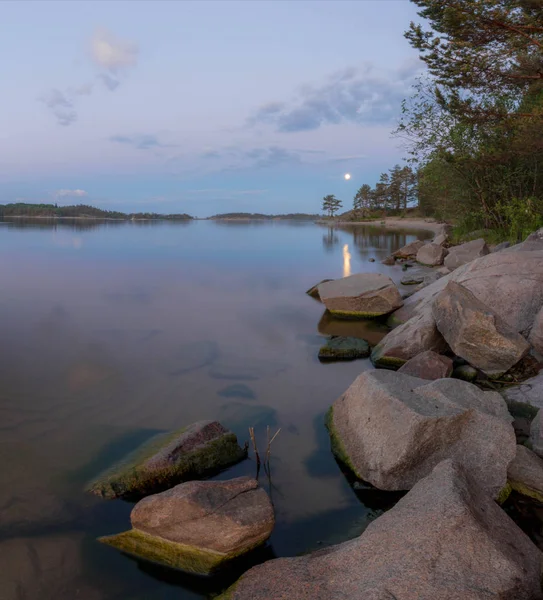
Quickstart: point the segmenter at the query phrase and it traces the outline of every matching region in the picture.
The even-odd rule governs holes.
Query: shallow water
[[[368,226],[334,229],[301,222],[125,222],[16,220],[0,223],[0,459],[0,598],[178,599],[208,598],[225,587],[237,572],[209,582],[136,561],[96,542],[96,537],[127,529],[131,505],[123,501],[105,501],[83,493],[86,481],[153,434],[203,419],[217,419],[233,429],[242,443],[248,438],[247,427],[255,426],[258,440],[264,443],[266,426],[282,429],[273,445],[271,484],[262,473],[261,482],[271,493],[278,521],[268,547],[251,557],[251,561],[298,554],[352,537],[398,498],[372,490],[354,490],[331,455],[322,415],[361,371],[372,368],[368,360],[321,365],[316,356],[323,335],[356,335],[377,344],[384,331],[377,323],[355,324],[330,320],[319,303],[303,293],[317,281],[363,271],[388,273],[398,282],[402,276],[401,268],[383,266],[380,261],[393,250],[419,237],[431,237],[428,232],[396,232]],[[216,478],[255,474],[255,463],[248,459]]]

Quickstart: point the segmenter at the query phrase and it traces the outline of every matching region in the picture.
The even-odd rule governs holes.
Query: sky
[[[400,141],[390,136],[400,116],[401,104],[424,65],[402,35],[412,20],[418,21],[415,6],[407,0],[242,0],[191,0],[51,1],[4,1],[0,3],[0,71],[2,79],[2,109],[0,113],[0,202],[56,202],[60,205],[85,203],[113,210],[171,213],[185,212],[200,217],[232,211],[270,213],[319,212],[323,195],[334,194],[350,209],[355,191],[364,183],[375,184],[380,174],[405,157]]]

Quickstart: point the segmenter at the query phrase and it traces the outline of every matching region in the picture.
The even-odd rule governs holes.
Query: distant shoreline
[[[424,230],[430,231],[434,233],[440,232],[443,228],[445,224],[418,218],[412,219],[403,219],[392,217],[386,217],[385,219],[377,220],[358,221],[354,222],[348,221],[329,221],[323,220],[317,221],[317,224],[333,226],[354,226],[371,225],[393,229],[401,229]]]
[[[86,220],[109,221],[129,222],[134,221],[184,221],[201,220],[203,219],[187,218],[169,218],[165,217],[159,218],[122,218],[91,216],[59,216],[49,215],[51,216],[44,215],[40,216],[26,215],[0,215],[0,218],[4,219],[36,219],[59,220]]]

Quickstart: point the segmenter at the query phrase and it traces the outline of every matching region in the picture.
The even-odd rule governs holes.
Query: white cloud
[[[108,30],[101,28],[96,31],[91,41],[91,47],[92,57],[97,65],[112,72],[116,72],[128,67],[135,66],[138,59],[139,49],[137,44],[117,38]]]
[[[52,194],[56,197],[85,197],[89,195],[86,191],[79,189],[69,190],[71,189],[59,189]]]

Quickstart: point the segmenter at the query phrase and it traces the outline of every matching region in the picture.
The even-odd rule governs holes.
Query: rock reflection
[[[334,319],[330,312],[325,311],[318,324],[318,332],[323,335],[327,335],[353,337],[366,340],[372,347],[378,344],[390,329],[380,320],[359,320],[361,321]]]

